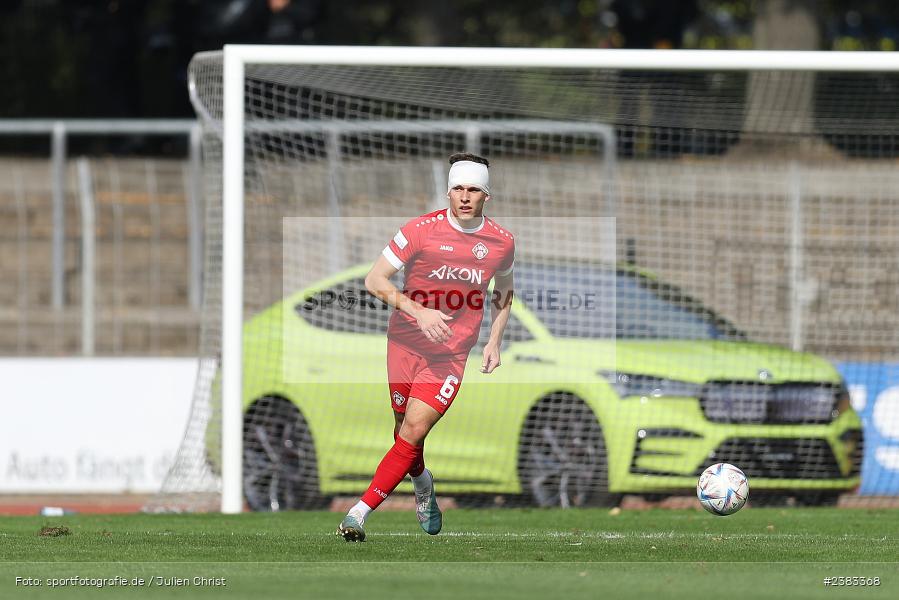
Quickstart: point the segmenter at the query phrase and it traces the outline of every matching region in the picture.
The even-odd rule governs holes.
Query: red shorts
[[[393,410],[404,414],[408,398],[418,398],[442,414],[449,408],[461,385],[467,358],[441,357],[435,360],[435,357],[426,358],[409,350],[404,346],[388,340],[387,365],[390,396]]]

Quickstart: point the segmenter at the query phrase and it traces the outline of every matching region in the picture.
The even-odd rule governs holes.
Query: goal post
[[[247,69],[268,65],[279,68],[317,66],[363,68],[391,67],[424,69],[526,71],[540,74],[544,69],[558,75],[548,85],[564,80],[564,72],[616,71],[642,73],[782,72],[899,73],[899,56],[886,52],[722,51],[682,51],[571,49],[366,47],[226,45],[221,54],[221,200],[221,450],[221,513],[238,513],[244,508],[243,480],[244,386],[242,375],[245,317],[244,303],[245,193],[246,162],[245,145],[248,128]],[[785,269],[792,288],[799,287],[801,264],[795,256],[791,267]],[[547,121],[551,109],[515,108],[506,112],[534,114]],[[422,90],[436,96],[442,92],[438,74],[433,81],[422,82]],[[499,99],[494,106],[484,101],[485,122],[490,122],[491,111],[500,114],[506,109]],[[802,343],[794,330],[779,341],[800,350]],[[392,101],[382,97],[374,82],[367,82],[366,92],[381,102]],[[786,225],[786,236],[802,237],[796,219]],[[275,94],[253,100],[260,103],[289,101]],[[440,108],[451,114],[465,115],[464,107],[446,107],[441,103]],[[581,122],[586,130],[591,126],[589,115],[580,116]],[[354,97],[345,82],[339,82],[348,98]],[[786,208],[787,219],[799,209],[795,205]],[[775,133],[780,122],[767,123]],[[800,292],[792,289],[794,307]],[[684,100],[673,98],[672,103],[694,101],[692,97]],[[716,129],[714,115],[710,115],[711,129]],[[638,123],[640,115],[625,118]],[[629,242],[619,239],[619,246],[625,247]],[[677,129],[666,123],[662,128]],[[586,109],[592,100],[584,100]]]
[[[244,139],[244,68],[246,62],[237,47],[226,46],[224,50],[223,169],[223,258],[222,281],[223,300],[222,305],[222,486],[221,513],[230,514],[243,512],[242,467],[242,338],[243,317]]]

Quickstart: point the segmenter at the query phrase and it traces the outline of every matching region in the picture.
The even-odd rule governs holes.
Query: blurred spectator
[[[320,12],[320,0],[268,0],[269,14],[268,25],[264,42],[269,43],[309,43],[314,41],[314,28],[310,25],[314,23]]]
[[[635,49],[669,49],[681,47],[683,32],[697,15],[697,3],[693,0],[674,2],[667,0],[616,0],[611,7],[618,17],[618,29],[623,40],[623,47]]]
[[[696,132],[687,126],[684,115],[672,112],[663,100],[666,96],[696,94],[703,83],[695,78],[671,77],[671,73],[625,70],[618,75],[624,91],[617,118],[618,154],[625,157],[642,156],[676,156],[683,152],[706,151],[704,144],[695,140]],[[632,49],[672,49],[681,47],[684,30],[697,14],[697,6],[695,1],[673,2],[662,0],[618,0],[610,7],[618,14],[618,26],[622,47]],[[652,128],[636,126],[642,111],[649,111]]]
[[[298,44],[314,42],[314,24],[321,12],[321,0],[200,0],[198,27],[205,49],[219,48],[225,43],[251,43]]]

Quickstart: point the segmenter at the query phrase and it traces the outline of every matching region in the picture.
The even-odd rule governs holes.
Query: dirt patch
[[[38,535],[42,537],[57,537],[66,536],[72,534],[69,528],[65,526],[43,526],[39,531]]]

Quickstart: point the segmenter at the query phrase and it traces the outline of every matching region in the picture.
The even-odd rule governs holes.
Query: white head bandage
[[[477,187],[489,195],[489,174],[487,166],[481,163],[470,161],[459,161],[450,166],[448,178],[448,192],[454,187],[458,185],[472,185]]]

